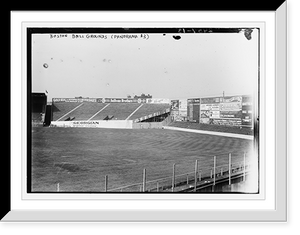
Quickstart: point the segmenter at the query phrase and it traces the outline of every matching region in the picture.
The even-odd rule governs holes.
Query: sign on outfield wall
[[[53,98],[52,101],[53,103],[66,102],[76,102],[74,103],[79,102],[97,102],[97,99],[95,98]]]
[[[150,103],[161,104],[170,104],[171,100],[170,99],[160,98],[148,98],[150,99],[146,99],[146,103]]]
[[[144,103],[163,104],[170,104],[170,99],[158,98],[145,99],[141,98],[97,98],[53,98],[52,101],[53,103],[68,102],[89,102],[108,103]]]
[[[242,107],[242,98],[241,96],[238,96],[234,97],[226,97],[221,99],[222,101],[220,103],[220,111],[240,111]]]
[[[143,99],[139,98],[138,99],[128,98],[97,98],[97,102],[102,103],[146,103],[147,101],[147,99]]]
[[[185,99],[179,99],[179,110],[186,111],[187,111],[187,100]]]
[[[171,110],[178,111],[179,109],[179,100],[171,100]]]
[[[211,124],[222,125],[226,125],[241,126],[243,117],[242,110],[243,96],[228,96],[226,97],[217,97],[201,98],[200,103],[200,123]]]
[[[243,96],[242,99],[242,125],[245,126],[252,126],[252,106],[252,98],[249,96]]]

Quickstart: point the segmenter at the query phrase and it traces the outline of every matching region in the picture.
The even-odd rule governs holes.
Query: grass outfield
[[[143,129],[139,130],[125,129],[74,128],[57,128],[35,127],[32,130],[32,192],[51,192],[56,191],[56,184],[60,183],[60,191],[81,192],[87,192],[91,191],[100,192],[104,190],[104,178],[107,174],[109,178],[108,189],[142,182],[143,169],[147,168],[147,181],[172,176],[172,165],[176,162],[176,174],[192,172],[194,168],[195,160],[199,159],[199,168],[213,166],[213,156],[217,155],[217,164],[228,164],[228,153],[232,152],[232,161],[242,161],[244,151],[250,150],[253,141],[242,139],[160,129]]]

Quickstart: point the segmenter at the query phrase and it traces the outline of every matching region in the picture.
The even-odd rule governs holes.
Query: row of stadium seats
[[[74,102],[63,102],[59,103],[52,103],[52,114],[53,112],[52,121],[63,121],[71,117],[77,120],[103,120],[108,117],[112,117],[113,116],[112,120],[123,120],[127,119],[132,120],[146,116],[157,112],[161,112],[165,110],[170,107],[168,104],[149,104],[127,103],[109,103],[87,102],[80,103]]]
[[[105,117],[110,115],[113,116],[113,120],[124,120],[133,112],[140,106],[140,104],[134,103],[110,103],[105,109],[92,118],[92,120],[103,120]],[[98,111],[99,111],[98,109],[95,113]],[[93,115],[92,113],[91,117]]]
[[[130,117],[130,120],[134,120],[148,115],[151,114],[159,112],[162,112],[171,107],[170,106],[169,104],[144,104],[139,110]]]

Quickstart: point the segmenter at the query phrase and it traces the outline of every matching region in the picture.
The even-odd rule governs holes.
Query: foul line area
[[[233,133],[216,132],[212,131],[197,130],[193,129],[181,128],[168,126],[164,126],[164,129],[180,131],[187,132],[197,133],[202,134],[214,135],[219,136],[230,137],[235,138],[239,138],[243,139],[252,140],[254,139],[254,136],[250,135],[237,134]]]

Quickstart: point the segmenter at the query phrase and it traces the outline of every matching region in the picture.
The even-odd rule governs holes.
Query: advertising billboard
[[[242,99],[242,115],[241,113],[242,125],[245,126],[252,126],[252,107],[253,109],[252,102],[252,98],[249,96],[243,96]]]
[[[171,110],[175,110],[178,111],[179,109],[179,100],[171,100]]]
[[[242,115],[247,112],[247,113],[250,111],[243,110],[243,102],[248,102],[248,100],[243,100],[243,96],[228,96],[224,97],[218,97],[200,98],[200,123],[209,124],[221,125],[240,126],[242,125],[242,120],[245,119],[245,120],[250,118]]]
[[[148,103],[166,104],[170,104],[170,99],[162,98],[147,98],[146,101]]]
[[[170,101],[171,105],[171,116],[173,121],[186,121],[187,119],[187,100],[179,99],[177,100],[172,100]]]
[[[76,102],[74,103],[78,102],[76,103],[85,102],[98,102],[96,98],[53,98],[52,101],[54,103],[69,102]]]
[[[170,104],[170,99],[160,98],[87,98],[79,97],[81,98],[76,97],[78,98],[53,98],[52,101],[53,103],[72,102],[78,102],[76,103],[85,102],[89,102],[108,103],[146,103],[165,104]]]
[[[179,110],[186,111],[187,111],[187,100],[185,99],[179,99]]]
[[[102,103],[146,103],[147,101],[147,99],[137,98],[139,99],[129,98],[97,98],[97,102]]]

